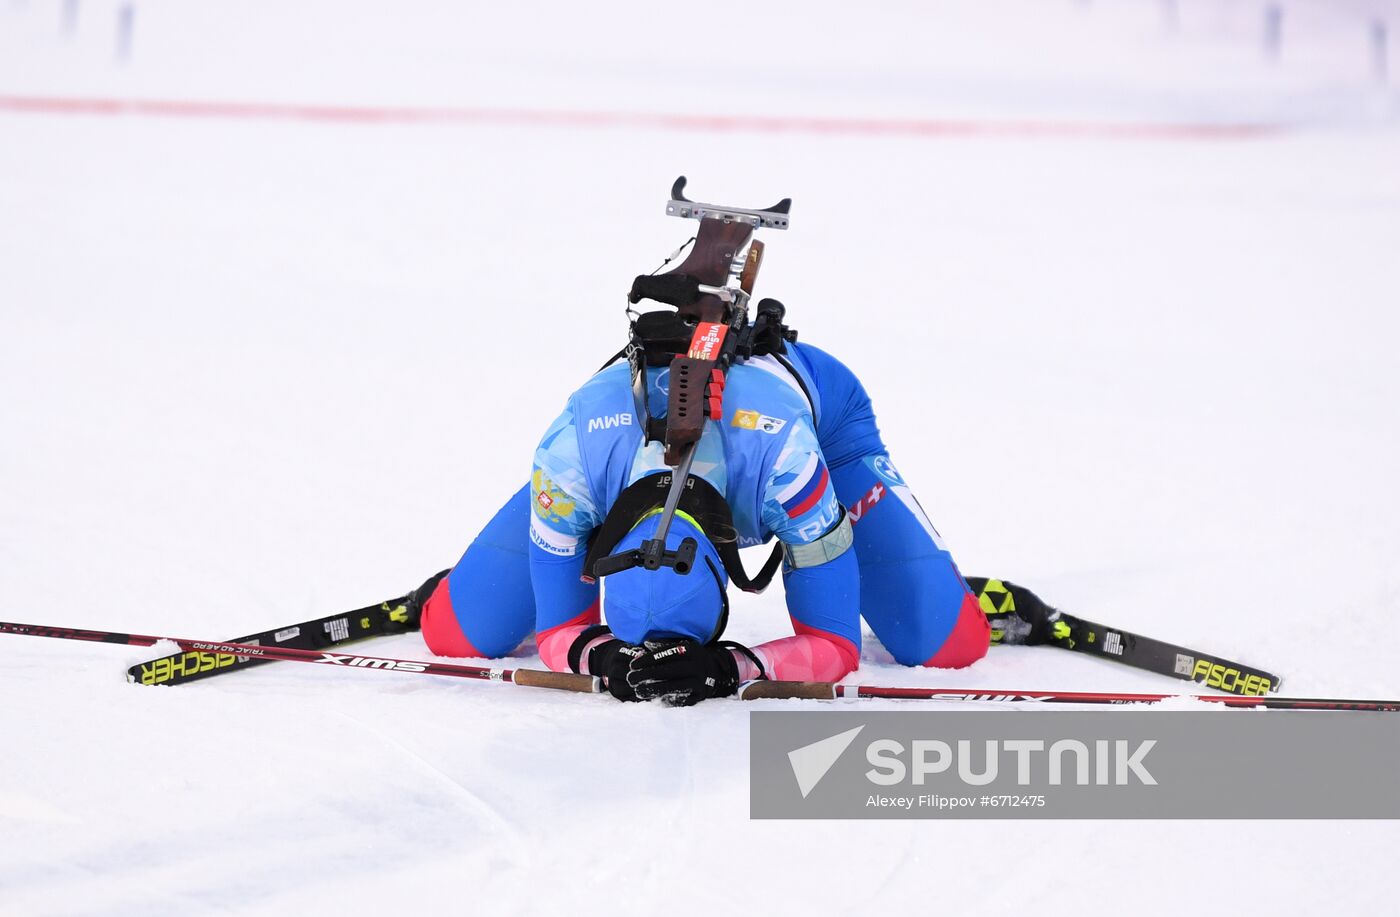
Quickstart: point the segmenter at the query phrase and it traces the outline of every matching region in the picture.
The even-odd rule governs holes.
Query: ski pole
[[[226,643],[72,628],[0,622],[0,633],[139,646],[150,646],[161,640],[173,642],[188,652],[203,652],[232,655],[251,659],[297,661],[349,668],[455,677],[503,682],[521,686],[547,688],[585,693],[598,693],[603,690],[601,679],[594,676],[526,669],[493,668],[426,661],[411,661],[353,654],[321,652],[284,647],[263,646],[230,642]]]
[[[1016,702],[1119,705],[1138,703],[1155,703],[1170,699],[1187,698],[1234,708],[1259,708],[1309,710],[1340,710],[1382,712],[1400,712],[1400,701],[1348,699],[1294,698],[1268,696],[1143,694],[1102,692],[978,690],[911,687],[888,687],[817,682],[773,681],[749,681],[739,687],[738,696],[741,700],[776,699],[810,699],[829,700],[841,698],[937,700],[1006,703]]]

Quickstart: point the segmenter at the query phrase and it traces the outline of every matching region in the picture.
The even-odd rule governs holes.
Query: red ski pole
[[[899,699],[1015,703],[1125,704],[1152,703],[1182,697],[1237,708],[1389,712],[1400,712],[1400,701],[1354,699],[1292,698],[1269,696],[1203,695],[1044,691],[973,690],[959,688],[890,687],[813,682],[771,681],[752,681],[740,686],[739,699]],[[161,639],[173,642],[188,652],[230,655],[256,659],[294,661],[349,668],[466,678],[587,693],[604,691],[599,677],[528,669],[507,669],[276,647],[5,622],[0,622],[0,633],[150,647]]]
[[[523,686],[547,688],[585,693],[598,693],[603,690],[601,679],[592,676],[527,669],[494,668],[425,661],[413,661],[370,656],[248,644],[216,642],[82,629],[0,622],[0,633],[139,646],[150,646],[161,640],[173,642],[188,652],[231,655],[255,659],[304,662],[347,668],[455,677],[503,682]]]
[[[741,700],[802,698],[828,700],[842,698],[939,700],[1008,703],[1012,702],[1092,704],[1114,705],[1158,702],[1182,697],[1232,707],[1307,710],[1342,710],[1380,712],[1400,712],[1400,701],[1304,698],[1288,698],[1273,696],[1189,695],[1088,692],[979,690],[851,685],[822,682],[752,681],[740,686],[739,696]]]

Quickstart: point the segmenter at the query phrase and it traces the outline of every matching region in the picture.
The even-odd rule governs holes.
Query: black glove
[[[627,679],[639,700],[661,699],[671,706],[690,706],[708,698],[734,695],[739,683],[738,666],[732,651],[736,650],[745,654],[758,666],[762,678],[763,666],[749,649],[731,641],[716,642],[703,645],[692,639],[645,642],[642,653],[632,659]]]
[[[642,648],[627,644],[616,638],[601,642],[587,653],[588,674],[603,677],[610,693],[620,701],[635,701],[640,700],[628,682],[628,671],[632,659],[643,652]],[[586,629],[572,642],[568,656],[568,662],[572,672],[581,673],[582,654],[587,645],[601,636],[612,634],[608,626],[599,624]]]

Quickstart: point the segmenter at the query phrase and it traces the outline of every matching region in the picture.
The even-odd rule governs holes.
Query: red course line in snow
[[[1128,123],[979,119],[906,119],[798,116],[698,115],[655,113],[459,107],[384,107],[177,100],[0,96],[0,111],[63,115],[194,118],[264,119],[359,124],[400,124],[431,123],[536,126],[593,129],[635,128],[678,131],[784,133],[931,138],[999,137],[1080,137],[1100,139],[1174,140],[1251,139],[1283,133],[1284,126],[1276,124],[1222,123]]]

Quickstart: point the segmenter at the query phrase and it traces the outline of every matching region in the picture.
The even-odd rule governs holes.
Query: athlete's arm
[[[536,602],[536,640],[543,663],[553,671],[569,671],[568,651],[572,643],[586,628],[600,621],[599,586],[582,582],[587,536],[602,520],[583,473],[572,403],[548,429],[535,453],[531,482],[530,575]]]
[[[854,553],[849,550],[849,530],[809,419],[797,419],[764,491],[764,523],[788,549],[790,562],[783,565],[786,600],[795,635],[755,646],[769,679],[836,681],[858,667],[860,641],[859,572]],[[760,674],[749,659],[739,658],[741,679],[753,678]]]

